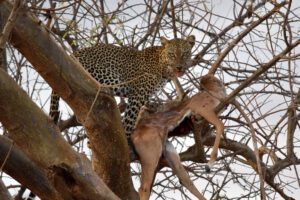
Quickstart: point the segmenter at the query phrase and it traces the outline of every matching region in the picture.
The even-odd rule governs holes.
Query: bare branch
[[[280,4],[278,4],[269,12],[263,16],[259,18],[260,19],[254,22],[237,37],[231,42],[230,43],[228,47],[219,55],[218,59],[214,62],[209,71],[209,73],[215,73],[217,69],[220,65],[223,60],[227,55],[238,43],[240,41],[251,31],[256,27],[275,13],[282,7],[287,3],[285,1]]]

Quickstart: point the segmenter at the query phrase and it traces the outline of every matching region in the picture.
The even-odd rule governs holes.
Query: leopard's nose
[[[176,66],[176,70],[179,71],[184,71],[185,70],[185,66],[183,65],[178,65],[180,66]]]

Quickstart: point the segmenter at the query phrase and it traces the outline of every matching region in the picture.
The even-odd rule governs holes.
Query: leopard
[[[161,45],[148,47],[142,50],[125,46],[118,46],[111,44],[99,43],[94,46],[81,49],[75,52],[74,55],[85,69],[89,72],[91,76],[103,85],[112,86],[113,94],[123,98],[127,98],[127,104],[122,121],[127,139],[129,139],[134,128],[137,117],[141,107],[147,103],[152,95],[158,91],[169,81],[176,77],[182,76],[191,64],[192,49],[195,44],[195,36],[191,35],[184,38],[180,38],[168,39],[162,36],[160,40]],[[50,117],[56,121],[58,120],[58,106],[59,96],[53,91],[50,106]]]

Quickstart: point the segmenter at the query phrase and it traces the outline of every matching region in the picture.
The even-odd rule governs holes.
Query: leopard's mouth
[[[172,77],[180,77],[184,75],[184,71],[182,67],[173,67],[169,66],[169,72]]]
[[[181,67],[177,67],[173,68],[173,72],[176,77],[180,77],[184,75],[184,67],[180,66]]]
[[[180,77],[184,75],[184,71],[180,70],[176,71],[175,70],[175,75],[176,77]]]

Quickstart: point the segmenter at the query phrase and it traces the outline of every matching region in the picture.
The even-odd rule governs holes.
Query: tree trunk
[[[49,84],[70,106],[74,111],[77,117],[86,128],[92,145],[93,155],[95,159],[94,166],[96,172],[104,181],[117,195],[123,199],[133,199],[132,195],[135,196],[130,175],[129,166],[128,146],[124,135],[119,113],[115,102],[113,98],[101,92],[88,117],[86,117],[95,98],[99,85],[81,66],[77,61],[69,56],[54,40],[38,19],[26,12],[25,9],[21,9],[15,23],[10,42],[26,57]],[[57,173],[57,166],[63,174],[65,170],[71,170],[77,178],[81,178],[79,172],[80,168],[73,168],[73,163],[83,162],[84,166],[80,166],[89,171],[89,163],[73,151],[69,145],[62,138],[55,135],[58,131],[57,127],[42,113],[20,89],[13,85],[12,80],[6,82],[5,79],[9,79],[6,74],[1,73],[1,79],[5,88],[0,88],[7,91],[1,92],[1,111],[6,114],[0,118],[4,125],[11,133],[11,137],[30,158],[35,160],[40,165],[46,168],[52,167]],[[7,1],[0,0],[0,12],[6,17],[9,15],[12,5]],[[94,183],[89,183],[100,190],[101,181],[95,178]],[[104,188],[106,194],[112,198],[112,194]],[[47,160],[45,160],[45,154],[47,154]],[[10,87],[15,87],[13,91]],[[26,128],[26,134],[23,133]],[[97,186],[93,184],[100,184]]]
[[[72,148],[64,139],[60,134],[57,127],[53,123],[31,100],[25,92],[21,90],[14,80],[8,76],[8,74],[0,69],[0,120],[9,132],[9,136],[24,153],[41,168],[47,171],[48,177],[56,189],[63,197],[63,199],[118,199],[106,186],[93,171],[89,160],[84,156],[75,152]]]
[[[3,171],[10,175],[21,183],[25,186],[29,188],[33,191],[40,197],[43,199],[59,199],[59,195],[48,180],[46,176],[45,171],[43,171],[36,165],[17,147],[15,143],[4,136],[0,136],[0,162],[3,166]]]

